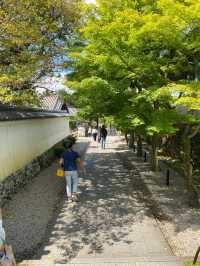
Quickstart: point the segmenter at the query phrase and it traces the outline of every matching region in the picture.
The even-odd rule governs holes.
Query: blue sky
[[[72,70],[68,68],[68,69],[61,67],[62,63],[68,60],[68,59],[67,55],[62,55],[55,57],[54,60],[55,67],[53,71],[53,75],[43,77],[38,83],[38,87],[40,87],[40,86],[49,88],[49,89],[57,91],[57,90],[66,88],[65,84],[64,86],[64,82],[66,75],[66,74],[70,73]],[[96,3],[96,0],[85,0],[85,2],[89,4],[92,3]],[[58,45],[60,41],[61,40],[58,40]]]

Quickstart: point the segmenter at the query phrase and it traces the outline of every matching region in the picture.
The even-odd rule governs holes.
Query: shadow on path
[[[17,194],[13,195],[12,199],[4,206],[5,210],[4,223],[8,243],[11,244],[18,260],[29,258],[33,256],[44,241],[48,232],[49,224],[52,220],[52,216],[54,216],[54,212],[60,207],[60,201],[62,200],[65,190],[65,179],[54,176],[57,168],[58,168],[58,162],[54,162],[51,166],[46,169],[42,170],[40,174],[33,179],[32,182],[23,187]],[[76,149],[82,153],[85,151],[88,145],[88,140],[82,139],[77,144]]]
[[[43,247],[33,259],[45,259],[52,260],[57,263],[65,263],[74,258],[110,257],[153,256],[165,256],[173,255],[160,230],[152,212],[152,203],[150,200],[150,195],[144,185],[137,171],[127,163],[126,158],[128,155],[128,151],[120,147],[118,143],[115,141],[108,144],[107,150],[101,150],[92,144],[86,156],[87,166],[87,176],[80,179],[80,202],[69,204],[63,200],[60,209],[51,226],[49,234]]]
[[[159,172],[157,173],[150,171],[150,166],[149,162],[144,162],[142,158],[138,158],[131,150],[127,150],[125,163],[129,169],[136,168],[140,175],[140,179],[146,192],[145,194],[149,196],[146,203],[150,206],[153,214],[159,221],[159,225],[163,232],[173,251],[176,256],[185,257],[193,257],[200,243],[200,225],[199,221],[200,213],[200,209],[195,209],[188,206],[186,182],[182,176],[178,175],[171,171],[170,176],[170,185],[166,187],[166,178],[163,172]],[[125,144],[121,144],[118,148],[120,150],[125,148]]]

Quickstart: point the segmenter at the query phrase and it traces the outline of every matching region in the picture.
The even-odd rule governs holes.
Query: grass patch
[[[192,262],[188,262],[184,265],[187,266],[194,266],[194,264]],[[195,265],[196,266],[200,266],[200,262],[197,262]]]

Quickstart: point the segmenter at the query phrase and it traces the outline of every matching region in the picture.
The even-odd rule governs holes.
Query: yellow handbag
[[[65,175],[63,169],[57,169],[56,174],[56,176],[60,177],[64,177]]]

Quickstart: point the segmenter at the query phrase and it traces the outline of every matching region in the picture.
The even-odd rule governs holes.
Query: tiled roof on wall
[[[43,109],[50,110],[61,111],[62,109],[62,107],[64,103],[59,99],[58,95],[52,95],[48,96],[44,96],[41,101],[41,106]],[[70,115],[75,115],[77,113],[77,109],[76,108],[72,106],[67,103],[67,108]]]

